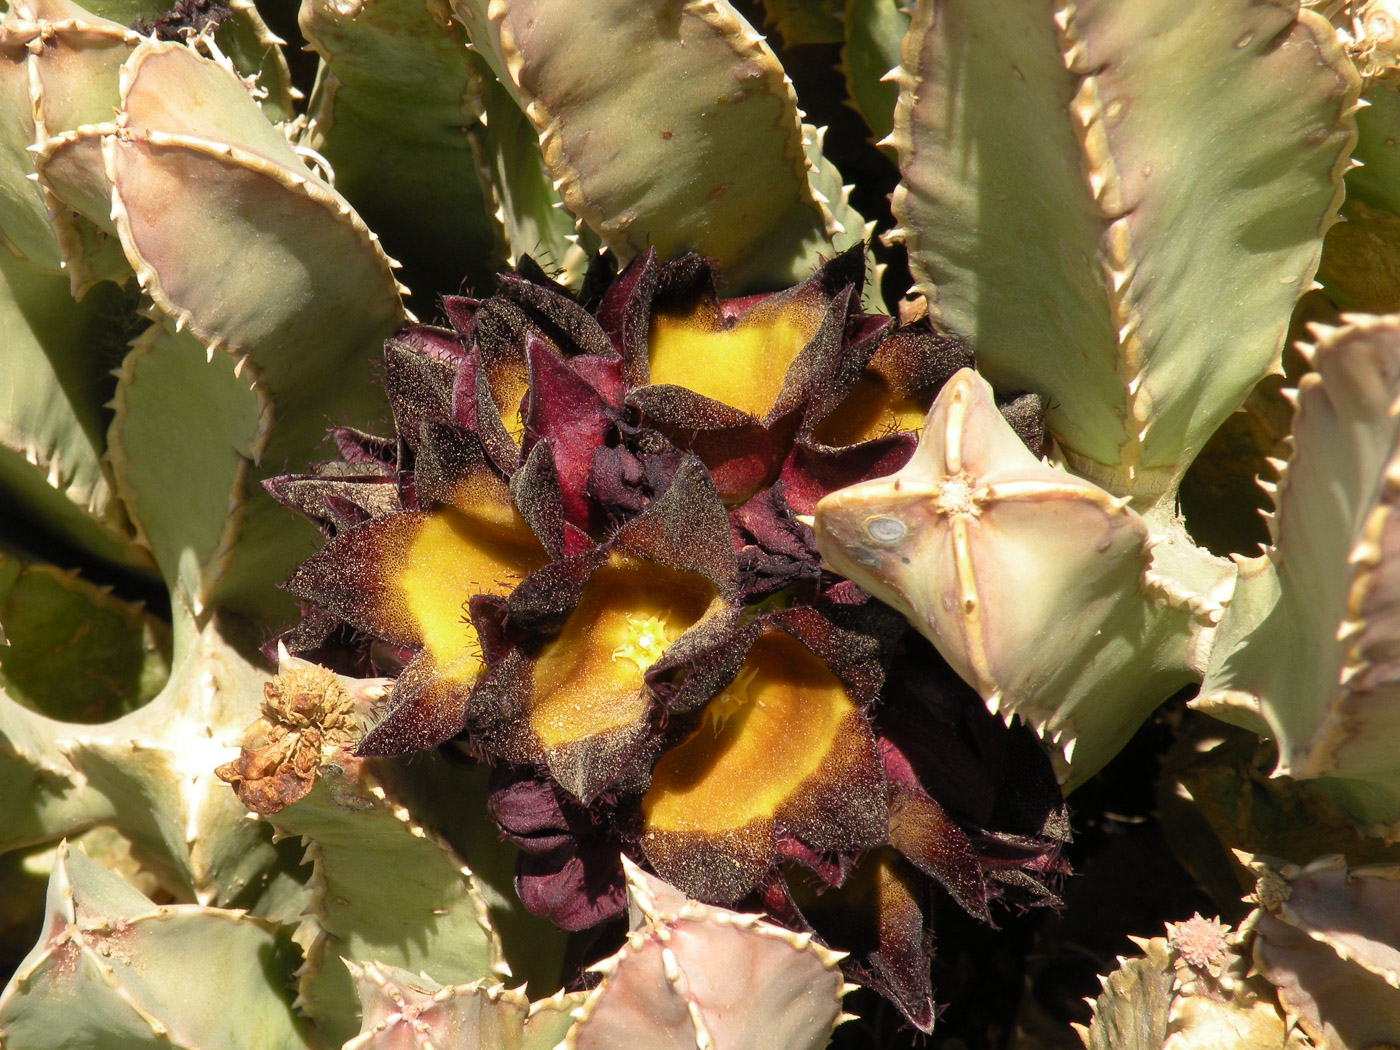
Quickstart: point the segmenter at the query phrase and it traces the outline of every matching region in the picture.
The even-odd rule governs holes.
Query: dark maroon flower
[[[737,504],[773,482],[799,435],[809,430],[847,395],[893,322],[889,318],[860,313],[859,298],[864,276],[864,255],[858,247],[839,256],[803,284],[784,292],[735,300],[720,300],[709,264],[693,255],[662,265],[650,252],[632,261],[600,313],[622,355],[628,390],[625,400],[678,447],[694,453],[706,464],[725,503]]]
[[[605,288],[594,273],[591,313],[528,263],[489,299],[444,298],[445,327],[411,327],[388,342],[383,373],[396,431],[390,440],[343,429],[332,433],[340,460],[268,483],[273,495],[320,523],[329,541],[287,580],[307,612],[287,640],[292,649],[351,643],[399,672],[384,717],[359,744],[360,754],[393,755],[446,743],[495,764],[490,808],[503,833],[521,848],[516,887],[527,907],[574,931],[614,917],[624,904],[621,857],[625,852],[693,896],[716,904],[748,903],[851,952],[847,972],[888,995],[917,1027],[932,1025],[930,907],[939,892],[989,924],[997,901],[1052,903],[1064,825],[1058,790],[1034,738],[993,718],[894,612],[822,568],[804,517],[826,492],[900,468],[914,448],[913,430],[947,374],[968,363],[966,350],[922,324],[902,327],[859,310],[863,260],[858,251],[836,258],[796,289],[738,300],[719,299],[708,261],[692,255],[668,264],[644,254]],[[1019,406],[1034,441],[1035,405]]]
[[[626,898],[621,861],[622,843],[596,811],[582,805],[552,781],[538,777],[530,767],[502,765],[493,770],[489,786],[488,810],[506,837],[520,848],[516,874],[516,889],[527,909],[570,931],[583,930],[613,918],[624,910]]]

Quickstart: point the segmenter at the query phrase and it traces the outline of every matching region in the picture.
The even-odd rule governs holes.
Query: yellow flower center
[[[548,556],[522,517],[508,506],[503,510],[491,503],[481,503],[469,512],[448,505],[426,514],[402,515],[405,543],[387,572],[395,586],[389,591],[389,614],[405,625],[401,631],[417,634],[437,665],[439,673],[455,680],[472,682],[483,665],[479,643],[466,611],[465,603],[473,594],[507,594],[525,575],[548,562]]]
[[[839,778],[866,756],[865,743],[857,727],[863,725],[859,711],[843,685],[817,656],[793,637],[777,632],[760,637],[751,650],[742,676],[707,706],[704,721],[719,730],[712,734],[700,728],[661,757],[654,769],[651,785],[641,804],[644,825],[649,833],[684,832],[714,834],[770,818],[801,793],[809,777]]]
[[[660,658],[665,649],[674,639],[674,632],[668,628],[667,621],[668,613],[660,615],[632,615],[625,617],[625,640],[613,650],[610,658],[614,661],[625,660],[632,662],[642,674]]]
[[[932,398],[907,396],[894,392],[887,380],[872,369],[867,369],[860,377],[848,395],[834,411],[817,426],[814,436],[821,442],[835,446],[851,445],[903,431],[919,433]]]
[[[606,731],[633,724],[644,718],[650,702],[642,676],[677,636],[700,620],[716,596],[715,586],[704,577],[614,553],[593,575],[559,635],[544,646],[534,664],[534,693],[530,705],[530,723],[543,747],[550,748],[571,744]]]

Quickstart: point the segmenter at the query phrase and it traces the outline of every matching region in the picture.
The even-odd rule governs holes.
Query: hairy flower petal
[[[789,634],[774,631],[758,638],[736,680],[704,708],[698,728],[656,762],[649,789],[641,802],[642,850],[662,875],[692,894],[730,903],[752,890],[775,856],[775,826],[780,823],[818,849],[858,849],[881,842],[885,832],[884,787],[873,736],[846,687],[811,650]]]
[[[790,366],[819,329],[826,306],[814,291],[800,298],[770,297],[758,303],[732,324],[727,324],[715,299],[706,297],[676,309],[652,312],[648,359],[651,385],[684,387],[705,398],[733,407],[740,413],[758,419],[765,418],[777,402]]]
[[[937,392],[958,369],[972,366],[972,353],[958,341],[936,333],[924,323],[891,331],[880,341],[872,357],[841,403],[817,425],[812,435],[820,444],[831,447],[853,445],[900,432],[918,432]]]
[[[896,612],[822,567],[806,516],[827,493],[907,466],[923,408],[967,351],[929,329],[860,312],[864,259],[858,249],[839,256],[798,287],[774,294],[722,300],[708,261],[694,254],[666,263],[645,252],[615,278],[605,261],[593,267],[577,300],[526,259],[491,298],[444,297],[448,327],[402,330],[386,348],[384,377],[397,431],[391,440],[342,430],[334,436],[343,461],[270,483],[274,495],[315,519],[331,539],[287,583],[309,605],[291,639],[308,646],[349,646],[354,664],[399,671],[378,722],[359,743],[360,754],[390,755],[442,745],[494,762],[489,807],[503,835],[520,847],[515,887],[526,908],[578,931],[620,914],[622,856],[631,856],[704,902],[761,906],[791,929],[818,934],[850,954],[844,972],[888,996],[923,1031],[932,1026],[931,905],[940,892],[986,923],[993,899],[1052,904],[1065,832],[1060,794],[1031,734],[996,720]],[[1016,406],[1026,445],[1037,445],[1038,404]]]
[[[892,786],[890,806],[890,843],[921,872],[937,880],[963,909],[988,924],[992,921],[987,906],[988,894],[980,862],[966,834],[953,822],[936,802],[921,791]]]
[[[478,732],[485,746],[513,761],[543,761],[560,784],[580,799],[590,800],[627,769],[628,759],[650,732],[653,703],[644,674],[682,633],[700,620],[718,599],[714,588],[706,578],[623,557],[616,557],[593,574],[580,601],[560,633],[532,652],[515,649],[491,673],[472,705]]]

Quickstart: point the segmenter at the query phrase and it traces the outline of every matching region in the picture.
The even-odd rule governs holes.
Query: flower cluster
[[[495,765],[491,810],[503,833],[522,848],[516,883],[526,906],[570,929],[589,928],[623,910],[623,854],[707,903],[752,905],[849,951],[848,972],[888,995],[919,1028],[932,1026],[929,912],[936,886],[988,923],[993,898],[1049,901],[1066,830],[1058,789],[1032,735],[994,719],[893,611],[821,568],[805,516],[826,492],[900,468],[914,450],[914,430],[944,379],[971,361],[965,350],[924,323],[902,326],[859,309],[864,257],[853,250],[787,292],[722,300],[707,260],[691,255],[668,264],[644,254],[617,276],[597,267],[577,301],[527,261],[491,298],[444,297],[445,327],[411,327],[385,346],[384,380],[396,431],[391,439],[336,429],[337,462],[269,483],[275,496],[319,521],[330,539],[287,583],[305,603],[305,619],[284,641],[295,652],[350,646],[373,669],[396,676],[383,716],[359,744],[361,755],[396,755],[449,743]]]

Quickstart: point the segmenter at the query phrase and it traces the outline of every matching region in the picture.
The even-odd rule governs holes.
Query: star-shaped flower
[[[738,301],[717,298],[707,262],[690,256],[665,265],[643,255],[610,285],[590,313],[536,271],[505,279],[496,297],[444,299],[450,327],[403,330],[387,346],[385,376],[397,433],[393,441],[336,431],[343,462],[272,482],[275,495],[317,519],[332,537],[287,583],[310,607],[294,638],[305,649],[340,639],[398,662],[386,714],[357,747],[360,754],[395,754],[445,744],[495,764],[490,813],[522,853],[515,883],[526,906],[573,930],[601,923],[623,908],[622,857],[648,866],[697,899],[767,908],[794,929],[814,929],[786,889],[790,873],[812,878],[863,932],[815,925],[855,951],[846,968],[890,996],[917,1026],[931,1025],[929,899],[939,885],[982,921],[992,921],[988,903],[1011,888],[1049,899],[1039,876],[1057,874],[1059,838],[1041,827],[1061,802],[1044,756],[1031,745],[1009,763],[1011,783],[1051,784],[1032,799],[1040,821],[1024,828],[970,799],[1015,796],[991,774],[995,754],[923,745],[929,705],[884,674],[897,650],[901,677],[931,682],[939,660],[892,611],[821,567],[804,514],[831,490],[901,467],[914,450],[910,406],[926,404],[965,352],[927,327],[901,329],[858,312],[859,258],[840,257],[793,290]],[[958,699],[1005,736],[1008,731],[959,686]]]

